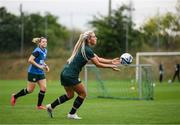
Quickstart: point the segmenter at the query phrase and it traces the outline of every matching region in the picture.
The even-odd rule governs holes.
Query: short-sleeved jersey
[[[79,73],[81,72],[83,66],[88,62],[82,55],[81,50],[79,50],[70,64],[66,64],[63,71],[63,75],[72,77],[77,78],[79,77]],[[85,53],[88,60],[89,60],[95,56],[93,51],[87,44],[85,47]]]
[[[34,59],[36,63],[40,65],[44,65],[44,61],[46,60],[47,53],[47,49],[44,49],[44,50],[38,47],[37,48],[36,47],[32,53],[32,55],[36,58]],[[34,74],[44,74],[44,71],[41,69],[31,64],[28,69],[28,72]]]

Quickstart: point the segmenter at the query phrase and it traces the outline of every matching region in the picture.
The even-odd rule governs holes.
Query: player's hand
[[[40,65],[39,68],[47,72],[49,72],[50,69],[49,68],[47,65]]]
[[[43,65],[39,65],[39,67],[40,69],[45,70],[45,66]]]
[[[112,60],[112,64],[117,65],[121,64],[120,63],[120,58],[115,58]]]
[[[47,73],[48,71],[49,73],[50,69],[48,66],[49,65],[45,65],[45,69]]]
[[[119,68],[115,67],[111,68],[115,71],[121,71]]]
[[[117,65],[112,65],[112,67],[111,68],[115,71],[120,71],[120,70]]]

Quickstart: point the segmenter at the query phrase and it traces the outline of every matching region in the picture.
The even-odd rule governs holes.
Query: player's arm
[[[51,71],[50,70],[49,66],[44,62],[44,65],[47,72]]]
[[[44,65],[40,65],[33,60],[36,58],[34,55],[31,55],[28,60],[29,63],[43,70],[44,70],[45,66]]]
[[[95,54],[94,54],[96,58],[97,58],[99,62],[109,64],[115,64],[116,65],[120,64],[120,62],[119,58],[110,59],[106,59],[98,56]]]
[[[98,58],[96,57],[98,56],[93,56],[95,57],[91,58],[92,63],[96,65],[97,67],[104,68],[112,68],[114,70],[120,71],[119,70],[116,65],[112,64],[109,64],[100,62]]]

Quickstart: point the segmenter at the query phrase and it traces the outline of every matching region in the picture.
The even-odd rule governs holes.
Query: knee
[[[74,97],[74,93],[67,93],[67,95],[68,99],[72,99]]]
[[[33,92],[35,90],[33,89],[29,88],[31,89],[28,88],[27,90],[29,94]]]
[[[40,89],[41,91],[46,92],[46,87]]]
[[[42,86],[40,86],[40,90],[45,92],[46,90],[46,85]]]
[[[86,92],[83,92],[79,94],[80,97],[85,99],[87,96]]]

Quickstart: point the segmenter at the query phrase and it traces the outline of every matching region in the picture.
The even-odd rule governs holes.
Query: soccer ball
[[[131,64],[133,60],[133,59],[132,55],[128,53],[125,53],[120,56],[120,60],[121,64],[126,65]]]
[[[135,87],[133,86],[130,87],[131,90],[135,90]]]
[[[169,78],[168,83],[172,83],[172,80],[170,79]]]

